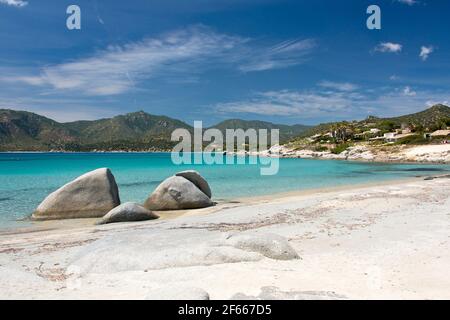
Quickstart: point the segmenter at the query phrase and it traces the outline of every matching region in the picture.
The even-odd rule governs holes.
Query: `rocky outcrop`
[[[245,233],[240,233],[229,236],[225,242],[235,248],[251,252],[256,252],[266,257],[277,260],[287,260],[298,259],[299,257],[297,253],[289,244],[286,238],[280,236],[275,234],[267,234]]]
[[[105,224],[121,222],[143,221],[147,220],[156,219],[160,217],[149,210],[135,203],[127,202],[113,209],[104,216],[97,224],[102,225],[100,224]]]
[[[172,176],[161,183],[145,202],[144,207],[150,210],[168,210],[191,209],[208,207],[213,205],[213,203],[209,197],[194,183],[182,176]]]
[[[185,178],[192,182],[193,183],[204,193],[210,198],[212,197],[212,193],[210,187],[208,183],[197,171],[193,170],[186,170],[188,171],[183,171],[176,174],[176,176],[180,176]]]
[[[66,219],[75,218],[86,218],[101,217],[120,204],[118,188],[114,177],[109,169],[105,168],[101,168],[87,173],[60,188],[46,197],[33,213],[32,218],[36,220]]]
[[[227,237],[218,232],[213,232],[199,228],[193,229],[170,229],[154,228],[150,233],[146,230],[133,230],[105,237],[91,243],[80,250],[71,264],[79,269],[82,274],[94,273],[101,274],[128,271],[142,271],[199,266],[208,266],[220,264],[257,261],[268,258],[278,260],[291,260],[300,258],[284,237],[266,233],[237,233]]]

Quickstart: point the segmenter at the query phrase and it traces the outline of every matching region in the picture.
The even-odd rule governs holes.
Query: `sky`
[[[165,115],[182,120],[192,125],[194,120],[202,120],[206,126],[231,118],[268,121],[286,124],[315,124],[331,121],[362,119],[368,116],[394,116],[420,111],[436,103],[450,103],[450,1],[420,0],[325,1],[281,0],[131,0],[127,1],[97,0],[0,0],[0,108],[32,111],[62,122],[97,119],[142,110],[152,114]],[[381,8],[381,30],[369,30],[366,25],[368,6],[374,4]],[[81,30],[69,30],[66,25],[68,5],[78,5],[81,11]]]

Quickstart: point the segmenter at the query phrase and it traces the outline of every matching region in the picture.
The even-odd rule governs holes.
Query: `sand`
[[[286,299],[450,299],[450,192],[450,180],[447,176],[429,180],[419,178],[352,188],[319,190],[223,203],[212,209],[179,213],[176,218],[167,218],[154,221],[93,226],[88,222],[55,226],[0,235],[0,299],[144,299],[197,298],[226,299],[241,298]],[[249,246],[237,246],[229,240],[244,235],[259,240]],[[272,243],[275,247],[273,252],[288,245],[299,256],[285,255],[282,248],[280,257],[267,255]]]

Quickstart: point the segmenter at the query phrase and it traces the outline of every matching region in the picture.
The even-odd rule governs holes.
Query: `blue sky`
[[[202,120],[208,125],[230,118],[256,119],[288,124],[301,123],[308,124],[347,119],[362,119],[369,115],[390,116],[419,111],[435,103],[448,103],[450,99],[450,42],[447,37],[450,27],[450,2],[433,0],[341,1],[235,0],[152,0],[107,1],[83,0],[0,0],[0,107],[33,111],[64,122],[82,119],[96,119],[139,110],[178,118],[191,124],[195,120]],[[366,9],[372,3],[381,7],[382,30],[368,30],[366,26]],[[67,30],[66,25],[66,7],[76,3],[81,9],[81,30]]]

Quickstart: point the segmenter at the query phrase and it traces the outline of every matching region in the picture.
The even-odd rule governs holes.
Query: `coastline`
[[[450,265],[449,177],[442,176],[432,180],[417,179],[310,194],[278,196],[264,201],[233,203],[224,206],[213,212],[200,212],[171,219],[75,228],[68,232],[64,229],[18,234],[0,235],[0,297],[6,299],[87,299],[91,298],[116,299],[174,299],[181,290],[191,298],[198,298],[194,292],[206,292],[211,299],[232,299],[238,297],[256,297],[296,299],[445,299],[450,297],[450,283],[446,273]],[[286,260],[265,257],[266,251],[253,252],[255,247],[232,247],[228,239],[232,236],[251,235],[263,243],[270,233],[282,238],[300,257]]]
[[[273,203],[285,201],[291,198],[319,195],[335,192],[356,190],[369,187],[381,187],[394,186],[400,184],[424,179],[426,176],[417,176],[415,177],[407,177],[360,183],[335,186],[314,188],[299,190],[281,192],[277,192],[269,194],[245,197],[237,197],[233,199],[216,199],[216,203],[214,206],[200,209],[196,209],[169,211],[155,211],[160,217],[157,221],[162,221],[175,219],[183,217],[207,215],[226,209],[261,203]],[[26,233],[34,233],[44,231],[69,230],[84,228],[94,227],[96,222],[101,218],[66,219],[34,221],[25,217],[22,221],[33,224],[30,226],[0,229],[0,237],[3,235],[18,235]],[[438,174],[433,177],[443,177],[447,174]]]
[[[329,152],[314,151],[306,149],[297,150],[286,145],[278,145],[274,146],[268,150],[255,152],[227,152],[228,155],[241,156],[253,156],[266,157],[289,158],[311,159],[322,160],[337,160],[386,163],[413,164],[446,164],[450,163],[450,144],[430,144],[428,145],[400,145],[394,150],[379,152],[383,147],[374,147],[367,145],[362,145],[351,147],[341,153],[337,154]],[[104,150],[84,151],[75,151],[55,150],[53,151],[0,151],[0,154],[18,154],[22,153],[51,154],[103,154],[128,153],[145,154],[170,153],[170,150],[164,150],[156,151],[152,150],[142,151],[132,151],[120,150],[108,151]]]

